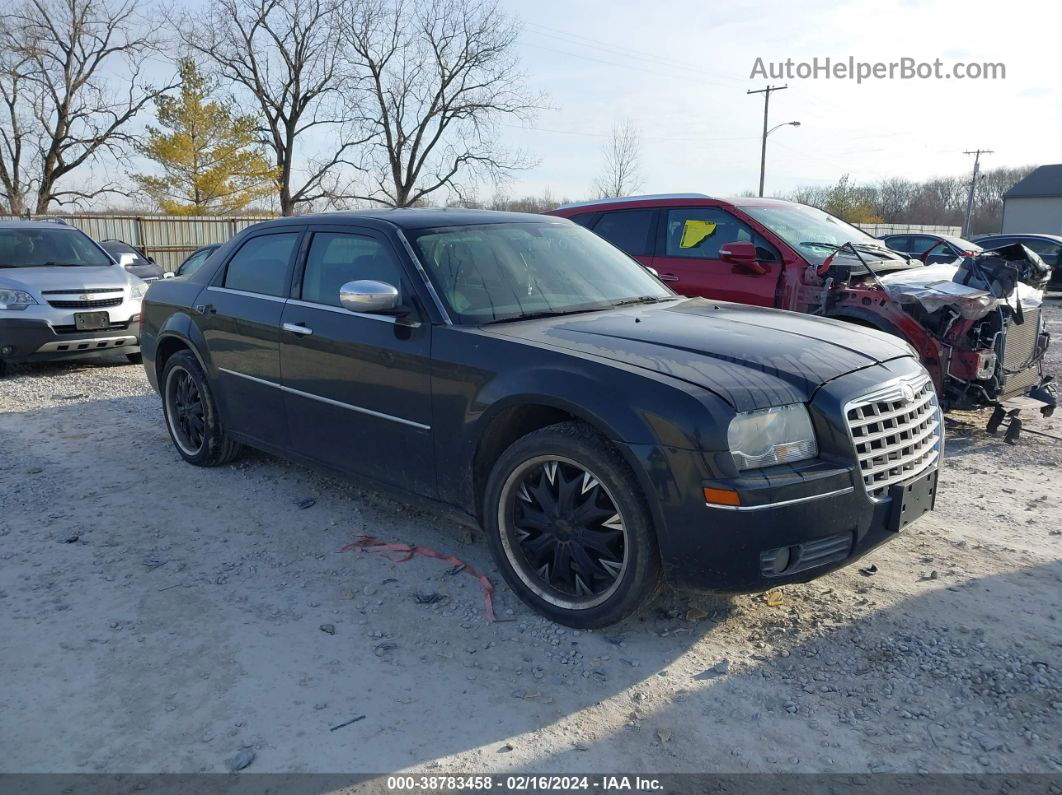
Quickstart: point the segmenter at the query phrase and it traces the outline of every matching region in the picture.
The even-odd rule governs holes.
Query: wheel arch
[[[551,396],[537,395],[513,396],[495,407],[481,419],[482,430],[478,435],[475,450],[471,460],[469,484],[474,515],[481,527],[485,526],[483,512],[486,487],[493,465],[499,455],[517,440],[536,430],[563,422],[581,422],[596,432],[616,451],[629,468],[649,509],[652,529],[659,542],[666,521],[659,499],[641,462],[612,424],[583,406]]]

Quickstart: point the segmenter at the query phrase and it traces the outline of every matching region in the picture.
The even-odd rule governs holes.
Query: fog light
[[[760,557],[761,567],[761,574],[764,576],[778,576],[785,572],[789,565],[792,558],[792,547],[786,546],[762,552]]]
[[[13,354],[14,350],[13,346],[3,346],[0,350],[0,355],[8,356]]]

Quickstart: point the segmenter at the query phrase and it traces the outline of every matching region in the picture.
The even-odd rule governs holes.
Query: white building
[[[1015,233],[1062,234],[1062,163],[1039,167],[1004,194],[1002,233]]]

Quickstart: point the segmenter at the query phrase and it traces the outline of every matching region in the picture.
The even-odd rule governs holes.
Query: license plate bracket
[[[930,473],[909,482],[892,486],[889,491],[891,502],[891,510],[889,520],[889,530],[899,532],[922,515],[934,508],[937,490],[938,468],[934,468]]]
[[[109,312],[103,311],[101,312],[83,312],[74,314],[75,328],[80,331],[90,331],[107,329],[110,324]]]

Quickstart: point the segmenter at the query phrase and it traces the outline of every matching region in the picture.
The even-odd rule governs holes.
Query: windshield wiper
[[[657,303],[657,302],[674,300],[677,296],[641,296],[619,300],[612,303],[612,307],[619,307],[640,304]]]
[[[483,322],[481,326],[510,322],[563,316],[589,312],[599,311],[612,308],[612,304],[577,309],[565,310],[546,310],[498,318]]]
[[[838,244],[834,244],[821,242],[811,241],[804,241],[798,245],[812,247],[827,248],[832,250],[836,250],[840,247]]]

